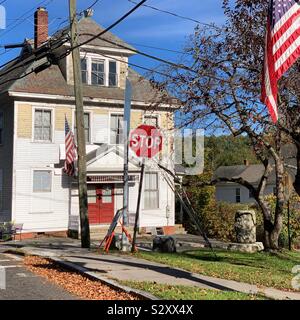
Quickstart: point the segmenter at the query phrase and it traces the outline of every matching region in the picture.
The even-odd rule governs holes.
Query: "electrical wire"
[[[127,42],[130,44],[134,46],[136,46],[148,48],[158,50],[174,53],[178,54],[187,55],[192,55],[191,53],[180,51],[172,49],[165,48],[149,45],[141,44],[133,42]]]
[[[216,26],[213,24],[209,23],[205,23],[193,18],[188,17],[180,15],[176,13],[158,8],[156,7],[145,4],[143,4],[143,7],[146,7],[153,10],[167,14],[178,18],[186,20],[191,21],[197,24],[214,28],[219,30],[220,28]],[[128,0],[128,2],[130,2],[134,4],[138,3],[137,2],[132,0]]]
[[[134,52],[138,54],[157,61],[163,63],[164,63],[176,68],[185,70],[194,73],[198,74],[198,72],[189,67],[182,64],[178,64],[155,56],[141,51],[136,49],[125,46],[118,43],[117,42],[106,39],[102,38],[104,37],[99,37],[101,40],[106,42],[117,46],[124,49]]]
[[[25,20],[19,21],[21,22],[13,23],[12,23],[7,26],[7,27],[9,28],[4,31],[0,35],[2,37],[13,30],[18,26],[22,24],[24,21],[30,17],[30,14],[28,17],[27,14],[28,14],[35,10],[36,10],[36,6],[40,6],[44,5],[47,6],[52,2],[55,0],[45,0],[40,2],[39,3],[27,11],[19,17],[18,18],[18,19],[22,19],[24,17]],[[8,27],[12,26],[11,28]]]
[[[99,1],[103,1],[101,0],[95,0],[94,3],[93,3],[86,9],[92,9],[95,5],[99,3]]]
[[[146,2],[148,0],[143,0],[140,2],[133,8],[125,14],[115,22],[107,28],[101,32],[91,38],[87,40],[82,43],[75,46],[70,49],[72,51],[78,48],[91,42],[106,33],[113,28],[123,21],[130,15],[134,12]]]
[[[93,38],[95,39],[99,36],[103,35],[128,17],[131,14],[138,9],[141,5],[147,1],[148,0],[143,0],[137,5],[125,14],[119,19],[99,34],[98,34]],[[67,53],[59,57],[58,60],[62,59],[66,56],[70,54],[74,49],[90,42],[94,40],[93,39],[89,39],[84,43],[77,45],[79,46],[74,47],[67,51]],[[24,67],[24,63],[23,65],[16,66],[12,68],[10,68],[0,75],[0,77],[1,77],[20,67]],[[13,79],[8,79],[3,82],[0,83],[0,85],[16,79],[12,78]],[[31,62],[36,61],[36,56],[35,58],[27,62],[26,65],[30,64]],[[52,2],[54,0],[49,0],[48,3]],[[30,72],[28,75],[33,72]],[[41,2],[44,3],[45,1]]]

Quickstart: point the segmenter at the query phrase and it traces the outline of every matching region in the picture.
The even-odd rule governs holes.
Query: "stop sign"
[[[131,132],[129,141],[130,147],[136,154],[139,157],[151,158],[153,157],[162,150],[162,146],[163,140],[160,130],[153,126],[145,125],[141,125],[136,129]]]

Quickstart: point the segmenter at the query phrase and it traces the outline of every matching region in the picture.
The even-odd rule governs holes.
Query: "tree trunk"
[[[276,209],[280,211],[278,211],[277,214],[277,220],[275,217],[275,223],[272,222],[272,217],[271,212],[267,204],[263,199],[259,197],[259,198],[255,200],[257,201],[262,212],[264,221],[264,234],[263,238],[264,246],[266,251],[273,250],[278,250],[279,246],[278,242],[280,233],[282,228],[282,219],[283,207],[280,207]]]
[[[263,215],[264,225],[264,240],[263,238],[264,246],[265,250],[267,251],[271,249],[274,249],[274,244],[272,240],[271,234],[272,234],[274,229],[274,225],[272,221],[272,217],[270,209],[267,204],[263,199],[259,197],[260,198],[256,199],[261,209]]]
[[[271,245],[272,249],[277,249],[279,248],[278,239],[279,241],[279,236],[282,230],[283,223],[284,207],[286,200],[285,188],[286,188],[284,181],[284,171],[285,173],[284,165],[283,161],[280,159],[275,160],[276,172],[276,206],[275,211],[274,226],[273,230],[270,235]]]

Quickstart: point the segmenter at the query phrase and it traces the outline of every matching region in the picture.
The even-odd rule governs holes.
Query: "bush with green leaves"
[[[248,205],[239,204],[235,204],[224,202],[217,202],[215,198],[215,186],[198,187],[196,183],[191,183],[187,189],[187,193],[203,229],[209,237],[225,241],[235,241],[235,232],[234,227],[236,211],[244,209],[247,209]],[[185,212],[183,224],[187,231],[191,234],[198,234],[197,228]],[[208,180],[210,176],[210,173],[206,173],[193,179],[204,182]]]

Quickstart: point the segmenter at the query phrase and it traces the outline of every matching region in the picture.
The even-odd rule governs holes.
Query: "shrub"
[[[203,229],[209,237],[225,241],[235,241],[235,232],[234,228],[235,218],[236,211],[244,209],[247,209],[247,206],[240,204],[235,204],[224,202],[217,202],[215,199],[215,193],[213,187],[205,187],[203,188],[199,188],[190,198],[198,218],[201,224]],[[189,218],[185,213],[184,218],[184,225],[187,231],[191,234],[199,234],[195,225]]]

